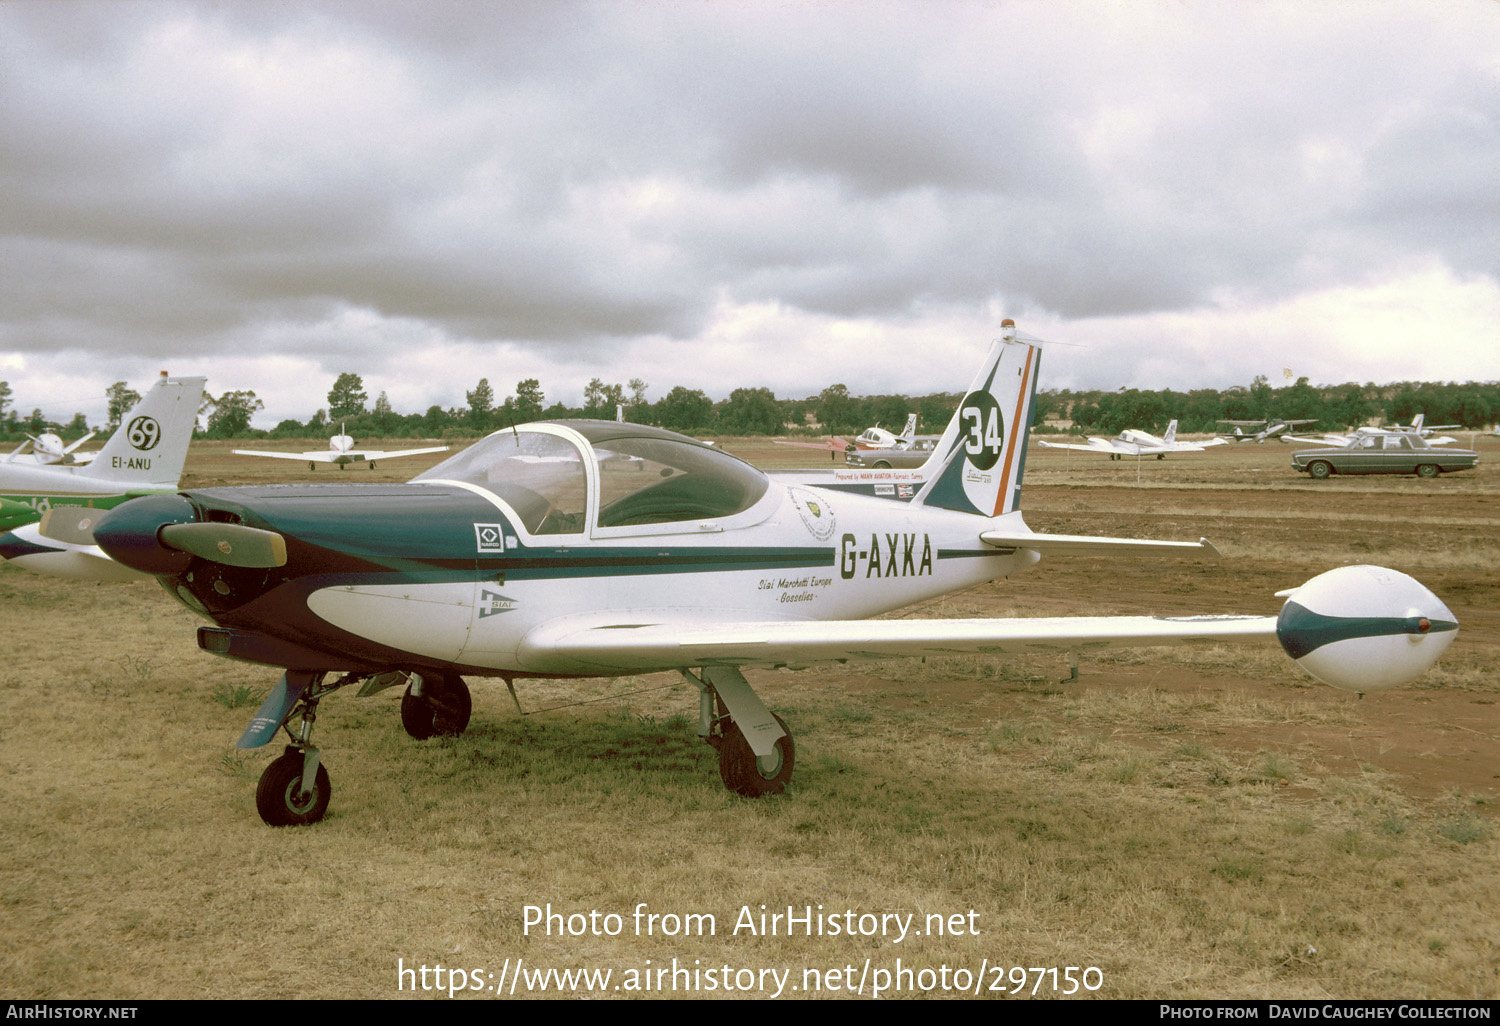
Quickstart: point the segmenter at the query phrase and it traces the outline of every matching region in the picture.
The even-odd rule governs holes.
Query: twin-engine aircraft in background
[[[1219,419],[1216,423],[1234,425],[1234,432],[1220,437],[1236,442],[1251,441],[1261,443],[1270,438],[1278,438],[1284,441],[1286,432],[1300,425],[1316,423],[1316,419],[1291,419],[1271,418],[1273,419],[1245,420]],[[1246,433],[1244,428],[1255,429]]]
[[[1208,542],[1147,541],[1034,533],[1018,510],[1041,348],[1006,322],[938,444],[926,479],[910,502],[838,492],[768,475],[728,454],[667,430],[610,421],[542,422],[500,430],[403,485],[304,485],[207,489],[143,498],[110,512],[91,532],[104,551],[123,564],[158,577],[168,592],[211,622],[198,630],[198,645],[211,653],[282,668],[283,675],[237,744],[262,747],[284,729],[289,742],[260,778],[255,803],[270,825],[308,824],[325,816],[331,781],[311,735],[321,702],[335,691],[356,685],[362,695],[402,685],[401,722],[414,738],[463,732],[473,708],[464,677],[602,677],[676,670],[699,690],[698,733],[717,750],[721,781],[736,793],[755,797],[783,791],[794,770],[791,728],[756,696],[741,670],[927,654],[1024,652],[1199,642],[1278,641],[1290,656],[1321,681],[1362,692],[1394,686],[1425,671],[1456,635],[1454,616],[1429,590],[1403,574],[1374,567],[1342,567],[1292,590],[1278,615],[873,620],[874,616],[1026,569],[1047,554],[1214,557]]]
[[[16,461],[0,462],[0,532],[0,559],[37,572],[96,580],[136,580],[140,575],[107,559],[91,542],[76,543],[41,537],[37,521],[50,509],[68,505],[80,508],[79,519],[90,520],[103,511],[136,496],[177,489],[202,396],[205,377],[170,378],[163,374],[135,407],[122,417],[121,425],[87,465],[41,465]]]
[[[342,431],[330,438],[328,449],[301,453],[246,450],[232,450],[234,454],[280,459],[303,460],[308,462],[311,471],[320,463],[336,464],[341,470],[351,463],[367,463],[370,469],[375,469],[377,461],[447,451],[449,447],[445,446],[393,451],[363,450],[354,448],[354,439]]]
[[[1056,448],[1107,454],[1111,460],[1118,460],[1125,456],[1153,456],[1159,460],[1164,459],[1166,454],[1174,452],[1198,452],[1214,446],[1228,444],[1225,439],[1217,438],[1201,442],[1177,441],[1176,436],[1178,421],[1174,418],[1169,424],[1164,436],[1159,437],[1138,429],[1126,429],[1114,438],[1087,436],[1088,445],[1079,445],[1038,440],[1039,445],[1046,448]]]

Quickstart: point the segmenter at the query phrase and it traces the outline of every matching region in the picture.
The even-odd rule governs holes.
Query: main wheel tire
[[[331,783],[326,769],[319,763],[312,791],[305,796],[301,796],[304,755],[300,750],[288,747],[285,753],[266,768],[259,781],[256,793],[257,810],[264,822],[272,826],[300,826],[317,822],[324,817],[331,797]]]
[[[1439,469],[1437,465],[1429,464],[1423,464],[1416,467],[1416,475],[1425,479],[1432,479],[1437,477],[1439,473]]]
[[[1313,479],[1324,480],[1330,477],[1332,473],[1332,466],[1328,463],[1322,460],[1313,462],[1309,465],[1308,472]]]
[[[472,711],[472,696],[465,682],[458,675],[448,674],[441,677],[424,678],[421,696],[414,695],[409,684],[403,696],[401,707],[401,719],[404,728],[413,739],[425,740],[435,736],[459,736],[467,729]]]
[[[789,729],[781,716],[773,714],[785,735],[776,742],[776,749],[770,765],[763,765],[751,748],[737,724],[731,721],[725,725],[723,734],[717,746],[719,758],[721,778],[726,788],[747,797],[760,797],[782,793],[793,772],[795,757],[795,746]]]

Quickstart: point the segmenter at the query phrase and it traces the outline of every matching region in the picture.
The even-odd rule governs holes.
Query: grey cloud
[[[1472,32],[1472,20],[1381,6],[1365,17],[1281,7],[1282,32],[1269,31],[1258,10],[1150,8],[1142,29],[1125,34],[1107,10],[1095,26],[1087,8],[958,5],[939,18],[928,5],[879,4],[862,20],[840,5],[643,5],[542,3],[500,4],[0,4],[9,58],[0,68],[1,347],[19,353],[71,346],[212,352],[252,335],[297,337],[353,308],[422,324],[452,341],[521,341],[572,353],[645,337],[694,338],[719,300],[772,303],[834,317],[902,318],[925,306],[982,309],[993,300],[1074,320],[1192,309],[1225,292],[1268,303],[1432,256],[1461,272],[1496,275],[1498,80],[1479,42],[1442,46],[1440,30]],[[209,66],[142,68],[143,47],[177,24],[236,54],[273,55],[314,84],[341,60],[371,77],[345,96],[259,102],[276,78],[218,81]],[[360,345],[313,334],[335,353]]]

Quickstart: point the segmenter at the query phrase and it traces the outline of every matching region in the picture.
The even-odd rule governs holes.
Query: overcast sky
[[[1042,388],[1222,387],[1291,374],[1319,382],[1500,379],[1500,5],[1490,0],[1323,3],[602,2],[184,2],[12,0],[0,4],[0,371],[18,408],[103,421],[103,388],[120,379],[143,391],[159,370],[208,376],[211,394],[252,388],[267,405],[256,425],[310,416],[343,370],[405,412],[460,405],[481,376],[504,398],[521,378],[539,378],[548,400],[578,404],[587,381],[645,379],[652,401],[679,383],[719,398],[744,385],[798,398],[840,381],[858,394],[960,391],[1003,318],[1058,344],[1044,356]]]

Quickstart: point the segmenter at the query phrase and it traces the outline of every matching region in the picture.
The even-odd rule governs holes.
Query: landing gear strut
[[[255,715],[236,745],[242,750],[263,747],[284,727],[291,740],[280,757],[269,765],[260,778],[255,799],[262,819],[271,826],[307,825],[321,820],[328,808],[331,791],[329,775],[321,763],[321,751],[310,742],[319,701],[337,689],[363,681],[362,697],[409,680],[402,704],[402,725],[416,739],[461,734],[467,727],[473,707],[468,687],[456,673],[430,676],[393,670],[372,675],[349,673],[326,685],[323,672],[287,670]],[[295,732],[292,725],[300,711],[300,721]]]
[[[323,684],[324,673],[289,670],[267,698],[237,744],[242,749],[260,747],[269,742],[279,728],[284,727],[292,739],[281,756],[268,766],[259,780],[256,795],[257,809],[263,821],[272,826],[307,825],[321,820],[326,813],[331,795],[330,776],[321,764],[321,751],[310,742],[320,698],[354,681],[353,676],[346,676],[328,685]],[[300,724],[295,734],[291,731],[290,720],[300,708]]]

